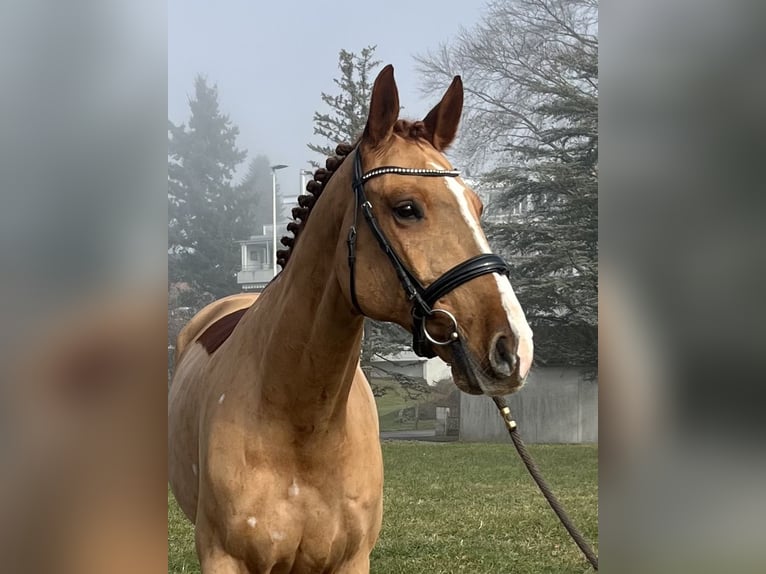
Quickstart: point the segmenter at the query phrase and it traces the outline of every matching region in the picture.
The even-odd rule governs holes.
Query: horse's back
[[[212,355],[229,336],[244,313],[257,298],[259,294],[243,293],[223,298],[208,305],[200,311],[184,326],[177,338],[175,368],[168,398],[169,479],[174,493],[180,506],[190,519],[194,520],[198,493],[197,485],[199,469],[198,456],[200,414],[206,394],[205,380],[202,376]]]
[[[258,297],[258,293],[239,293],[214,301],[198,312],[181,330],[177,338],[175,354],[176,365],[187,348],[205,334],[210,327],[218,321],[229,315],[249,308]]]

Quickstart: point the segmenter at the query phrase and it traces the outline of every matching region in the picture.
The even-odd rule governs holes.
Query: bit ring
[[[447,316],[447,318],[451,320],[453,327],[448,339],[444,341],[437,340],[428,332],[427,325],[427,321],[428,317],[425,317],[423,321],[423,331],[426,339],[434,345],[443,346],[456,342],[459,338],[458,331],[458,324],[454,315],[448,311],[443,309],[433,309],[431,314],[441,313]]]

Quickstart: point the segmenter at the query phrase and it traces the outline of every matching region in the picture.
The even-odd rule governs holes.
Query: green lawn
[[[172,494],[169,489],[168,494],[168,574],[174,574],[201,573],[195,550],[194,537],[194,528],[178,506]]]
[[[497,574],[503,572],[518,574],[579,574],[586,570],[587,564],[537,489],[510,444],[383,442],[385,474],[383,531],[372,555],[372,574],[447,574],[463,572],[473,574]],[[574,445],[530,445],[529,449],[547,479],[576,524],[597,549],[598,522],[597,447]],[[197,573],[199,569],[194,552],[193,530],[169,495],[169,573]]]
[[[379,416],[384,416],[390,413],[395,412],[402,408],[408,404],[405,398],[400,393],[396,392],[396,388],[392,382],[387,385],[383,383],[378,383],[382,386],[387,386],[390,390],[380,397],[375,397],[375,400]]]

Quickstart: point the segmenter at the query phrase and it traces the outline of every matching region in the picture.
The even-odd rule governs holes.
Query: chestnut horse
[[[177,366],[169,397],[169,477],[176,499],[196,528],[197,553],[204,573],[365,573],[381,527],[383,470],[375,402],[359,363],[364,316],[401,325],[412,332],[416,352],[450,362],[456,386],[471,394],[508,395],[522,386],[532,361],[532,334],[507,277],[507,265],[491,252],[479,224],[482,203],[459,177],[443,154],[456,135],[463,104],[462,80],[456,76],[443,98],[421,122],[398,120],[400,107],[392,66],[385,67],[374,83],[366,129],[345,162],[336,157],[327,163],[334,173],[319,177],[294,213],[303,221],[291,224],[296,239],[281,259],[284,269],[259,296],[242,293],[212,304],[191,320],[179,337]]]

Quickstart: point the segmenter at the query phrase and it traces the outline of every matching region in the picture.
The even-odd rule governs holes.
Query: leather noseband
[[[413,332],[413,349],[418,356],[432,357],[436,355],[432,345],[447,345],[459,340],[457,319],[447,310],[434,308],[438,300],[461,285],[485,274],[496,273],[508,275],[509,269],[505,261],[496,254],[480,254],[461,263],[449,270],[427,287],[424,287],[398,256],[383,232],[372,210],[372,206],[364,193],[364,183],[373,178],[387,174],[423,177],[459,177],[459,171],[449,170],[406,168],[394,166],[384,166],[373,169],[363,174],[361,152],[357,147],[354,160],[353,188],[355,196],[354,220],[347,237],[351,300],[353,305],[360,314],[364,315],[357,298],[355,287],[355,271],[357,224],[357,213],[361,211],[379,245],[389,259],[408,298],[412,302]],[[442,314],[452,321],[452,331],[446,340],[437,340],[428,332],[426,321],[437,314]]]

